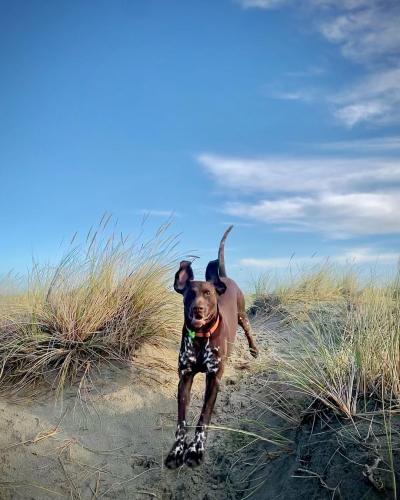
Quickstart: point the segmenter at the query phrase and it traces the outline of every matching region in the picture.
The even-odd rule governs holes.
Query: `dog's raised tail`
[[[219,273],[220,277],[227,277],[225,266],[224,251],[225,241],[228,235],[232,229],[234,225],[230,225],[225,232],[221,240],[219,247],[218,255],[219,267]]]

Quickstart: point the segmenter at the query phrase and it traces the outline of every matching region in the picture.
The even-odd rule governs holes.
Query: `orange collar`
[[[185,324],[188,335],[192,340],[195,337],[208,338],[216,331],[220,323],[220,318],[219,313],[214,324],[211,328],[211,329],[206,332],[197,332],[193,330],[190,330]]]

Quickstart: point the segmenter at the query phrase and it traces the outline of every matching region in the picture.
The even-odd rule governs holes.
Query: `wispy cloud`
[[[400,122],[400,107],[400,3],[396,1],[358,0],[340,2],[318,2],[320,6],[329,4],[332,8],[317,22],[320,33],[330,42],[338,45],[344,57],[366,67],[367,72],[356,85],[331,99],[334,103],[334,116],[345,125],[351,127],[363,123],[373,123],[377,125]]]
[[[274,92],[273,97],[277,99],[288,100],[307,100],[307,95],[302,91],[297,90],[299,91],[289,92]]]
[[[369,63],[373,59],[389,58],[393,56],[398,56],[400,48],[400,5],[397,0],[380,1],[376,0],[306,0],[299,2],[292,0],[234,0],[245,8],[269,9],[290,6],[291,9],[295,7],[308,10],[312,9],[314,20],[318,30],[326,40],[339,46],[344,56],[359,63]]]
[[[398,261],[399,257],[399,253],[389,252],[381,252],[369,247],[362,247],[350,249],[340,254],[329,256],[298,256],[294,255],[285,257],[255,258],[244,258],[239,261],[239,264],[245,267],[260,269],[278,269],[287,268],[292,266],[305,267],[316,265],[320,265],[326,262],[335,263],[339,265],[378,264],[392,264]]]
[[[372,263],[394,263],[398,261],[400,256],[400,253],[392,252],[379,252],[372,248],[366,247],[359,248],[355,248],[351,249],[340,255],[332,256],[333,261],[339,263],[344,264],[353,263],[357,264]]]
[[[344,56],[357,62],[365,63],[377,58],[387,58],[398,55],[400,44],[400,10],[398,1],[391,1],[381,2],[371,1],[335,2],[329,3],[336,8],[319,23],[319,29],[322,35],[329,41],[339,45]]]
[[[324,101],[326,106],[331,107],[334,117],[347,127],[352,127],[365,123],[381,124],[400,123],[400,3],[396,0],[381,1],[377,0],[304,0],[304,2],[287,1],[239,0],[243,7],[265,9],[283,7],[290,4],[291,9],[296,8],[305,11],[304,20],[309,22],[326,41],[337,46],[344,57],[365,68],[365,73],[351,89],[339,93],[330,91],[312,91],[302,88],[303,87],[271,91],[269,96],[278,99],[311,101],[316,100]]]
[[[331,110],[334,117],[346,127],[351,128],[362,123],[373,123],[377,125],[382,125],[400,122],[400,66],[391,69],[370,72],[361,77],[357,82],[347,86],[345,90],[335,92],[314,88],[305,88],[301,86],[287,90],[279,89],[276,84],[265,87],[264,93],[268,98],[292,101],[313,102],[322,102]]]
[[[167,210],[147,209],[143,208],[138,210],[137,213],[146,216],[165,217],[163,218],[174,217],[179,217],[182,215],[181,214],[175,211],[171,210]]]
[[[370,6],[378,2],[372,0],[310,0],[306,0],[301,3],[304,4],[308,4],[314,7],[323,8],[330,8],[334,7],[347,10],[351,10],[355,8]],[[288,4],[294,5],[301,2],[296,2],[296,0],[234,0],[245,8],[251,8],[268,9]]]
[[[356,235],[389,234],[400,233],[400,219],[397,214],[400,203],[400,160],[385,158],[367,158],[363,159],[341,158],[285,158],[277,157],[261,159],[236,158],[213,155],[200,155],[197,160],[219,185],[223,186],[225,191],[230,190],[236,197],[241,196],[243,201],[227,201],[222,208],[223,213],[246,220],[252,220],[279,226],[284,225],[286,229],[321,232],[331,238],[343,238]],[[246,200],[246,196],[251,195],[251,201]]]
[[[347,10],[351,10],[355,8],[364,7],[370,6],[376,3],[375,0],[310,0],[310,5],[326,8],[333,8],[331,7],[339,8]]]
[[[315,148],[324,150],[347,151],[351,152],[352,151],[360,152],[361,151],[369,153],[373,151],[376,152],[385,152],[400,151],[400,136],[394,136],[392,137],[384,137],[363,139],[343,141],[336,141],[314,144]]]
[[[391,186],[395,183],[400,183],[400,160],[382,157],[355,158],[297,157],[279,157],[253,158],[231,157],[209,154],[202,154],[196,158],[202,166],[214,179],[220,185],[241,191],[277,193],[288,192],[320,192],[322,187],[325,191],[359,189],[365,186],[383,185]]]
[[[224,210],[228,214],[243,218],[247,218],[270,224],[292,226],[296,229],[300,228],[306,231],[318,231],[331,238],[345,238],[358,235],[396,234],[400,233],[400,219],[398,215],[398,208],[400,204],[400,192],[392,193],[359,193],[337,194],[327,192],[311,197],[292,197],[275,200],[265,199],[252,203],[227,203]]]
[[[372,74],[366,77],[357,85],[337,95],[332,99],[336,106],[335,112],[335,116],[346,125],[350,127],[362,122],[369,121],[386,123],[395,122],[400,119],[400,67]]]
[[[270,98],[275,99],[281,100],[298,101],[310,102],[316,98],[316,93],[313,89],[305,88],[299,88],[292,90],[281,90],[272,86],[268,86],[264,88],[263,94]]]
[[[236,2],[246,9],[251,8],[270,9],[274,8],[279,7],[282,5],[289,3],[289,1],[287,0],[236,0]]]

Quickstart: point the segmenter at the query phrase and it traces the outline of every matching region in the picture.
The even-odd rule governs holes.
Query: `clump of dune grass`
[[[334,269],[324,266],[293,278],[271,290],[261,290],[263,298],[268,295],[275,297],[277,303],[276,310],[286,328],[290,330],[289,340],[273,346],[272,359],[278,374],[279,382],[304,398],[303,416],[309,412],[315,415],[327,412],[351,421],[354,428],[366,418],[383,419],[387,442],[385,454],[388,466],[392,472],[394,497],[396,498],[396,474],[392,454],[396,452],[393,443],[394,430],[393,421],[400,413],[400,274],[399,270],[393,280],[385,283],[373,278],[363,282],[353,273],[335,273]],[[256,296],[261,294],[258,288]]]
[[[151,240],[144,244],[138,242],[131,244],[122,235],[117,238],[115,232],[107,235],[107,220],[103,219],[96,231],[91,230],[83,245],[75,245],[61,260],[57,266],[35,264],[21,290],[0,294],[0,374],[2,385],[19,389],[51,375],[59,389],[67,382],[85,374],[105,360],[121,361],[130,359],[142,342],[160,343],[164,338],[173,336],[177,331],[179,310],[174,295],[170,290],[170,285],[175,239],[167,234],[169,224],[164,225]]]
[[[369,408],[371,401],[385,401],[392,408],[400,403],[400,302],[393,292],[391,287],[369,287],[359,291],[356,303],[350,303],[344,298],[338,298],[322,307],[313,310],[292,324],[294,330],[293,341],[276,354],[278,368],[282,376],[291,385],[302,392],[320,401],[327,407],[349,417]]]
[[[360,287],[359,280],[356,274],[351,268],[340,271],[328,262],[303,269],[288,269],[288,274],[284,279],[276,280],[265,274],[259,276],[253,285],[253,291],[250,303],[261,312],[265,311],[282,313],[285,321],[305,319],[316,309],[339,302],[345,301],[349,304],[357,301]]]
[[[324,265],[290,279],[284,284],[278,284],[272,292],[260,287],[256,290],[255,296],[274,296],[284,323],[289,318],[292,331],[290,342],[281,344],[273,353],[280,375],[298,390],[321,401],[327,406],[349,416],[356,414],[360,409],[361,401],[364,408],[373,399],[398,404],[400,395],[400,273],[389,284],[371,280],[362,284],[354,272],[337,273],[332,267]]]

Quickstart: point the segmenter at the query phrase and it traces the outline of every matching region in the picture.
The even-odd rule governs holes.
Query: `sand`
[[[213,419],[215,425],[239,428],[269,436],[274,428],[290,441],[280,446],[257,440],[252,436],[221,430],[210,430],[207,456],[204,465],[192,470],[186,467],[173,471],[164,468],[163,461],[173,441],[176,417],[176,363],[178,344],[174,343],[157,352],[148,347],[138,354],[139,361],[151,357],[154,365],[158,359],[164,370],[154,367],[149,371],[131,367],[105,367],[81,388],[71,387],[56,401],[54,391],[48,390],[34,398],[25,397],[18,400],[3,397],[0,401],[0,499],[105,498],[128,499],[195,499],[208,500],[245,498],[251,494],[257,499],[332,498],[393,498],[390,473],[378,470],[387,468],[383,449],[385,440],[381,423],[366,421],[356,433],[351,423],[338,420],[334,415],[325,414],[323,420],[301,422],[298,414],[290,421],[269,411],[268,407],[277,396],[268,389],[267,381],[274,377],[273,369],[262,373],[257,370],[268,358],[272,338],[277,336],[287,341],[291,332],[280,328],[277,318],[254,319],[253,324],[261,351],[261,360],[253,361],[246,347],[244,335],[240,333],[235,353],[227,370]],[[200,375],[195,382],[189,422],[196,423],[202,403],[203,380]],[[287,393],[287,397],[296,409],[298,396]],[[376,468],[375,463],[379,456],[381,460]],[[396,455],[396,468],[400,466]]]

